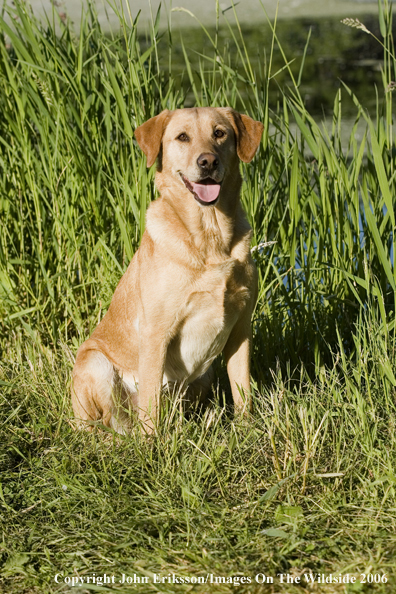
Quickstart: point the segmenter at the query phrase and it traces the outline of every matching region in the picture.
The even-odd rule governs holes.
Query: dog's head
[[[251,161],[259,145],[263,129],[263,124],[230,108],[188,108],[174,111],[166,110],[146,122],[135,130],[135,136],[139,145],[147,157],[147,166],[151,167],[159,156],[159,177],[161,186],[186,188],[201,206],[214,206],[221,197],[221,186],[235,182],[237,171],[239,177],[238,158],[246,163]]]

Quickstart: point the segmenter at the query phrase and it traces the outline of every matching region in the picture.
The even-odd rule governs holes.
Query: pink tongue
[[[193,187],[193,192],[204,202],[208,203],[212,202],[217,199],[220,191],[220,184],[202,184],[191,182]]]

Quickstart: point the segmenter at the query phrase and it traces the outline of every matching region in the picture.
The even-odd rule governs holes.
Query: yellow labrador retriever
[[[156,184],[161,195],[148,209],[145,231],[139,248],[117,287],[108,311],[91,336],[78,350],[72,381],[72,402],[76,418],[87,423],[98,420],[120,432],[130,429],[131,411],[137,411],[144,430],[149,434],[156,428],[161,388],[168,383],[186,392],[185,399],[203,398],[210,388],[212,378],[211,363],[223,351],[236,410],[250,409],[250,379],[251,315],[257,296],[257,273],[250,254],[251,229],[240,204],[241,178],[238,159],[250,163],[259,145],[263,129],[262,124],[229,108],[192,108],[172,111],[165,110],[136,129],[135,136],[151,167],[158,158]]]

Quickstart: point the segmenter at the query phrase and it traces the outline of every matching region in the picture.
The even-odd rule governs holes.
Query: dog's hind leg
[[[113,402],[112,394],[113,390],[115,373],[113,365],[101,351],[84,348],[77,353],[76,363],[73,371],[72,386],[71,390],[72,394],[72,404],[74,413],[80,427],[84,426],[89,429],[93,429],[89,422],[101,420],[104,425],[110,427],[112,418]]]

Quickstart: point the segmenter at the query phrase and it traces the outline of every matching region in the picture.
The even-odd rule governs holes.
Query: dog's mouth
[[[197,182],[193,182],[189,180],[183,175],[181,175],[182,180],[187,188],[193,195],[196,200],[201,204],[205,205],[214,204],[218,199],[221,187],[221,183],[217,182],[209,177],[206,178]]]

